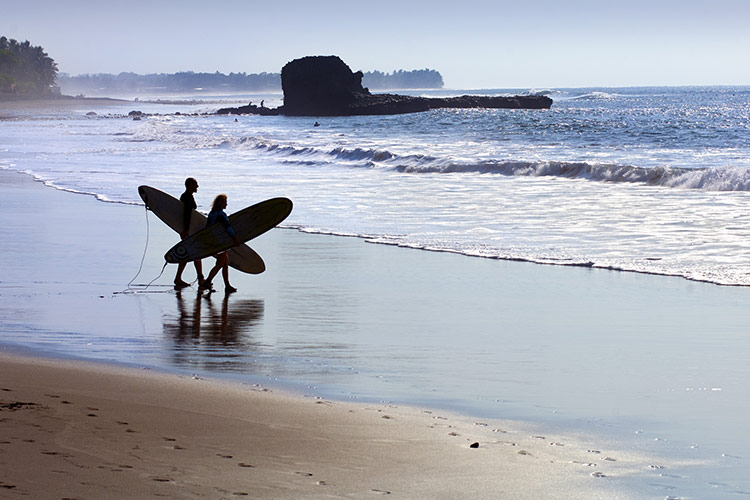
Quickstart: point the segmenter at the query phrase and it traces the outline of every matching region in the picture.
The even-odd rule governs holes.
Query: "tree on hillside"
[[[50,95],[55,84],[58,69],[56,64],[41,47],[31,45],[29,41],[20,43],[13,39],[9,39],[3,36],[0,40],[0,93],[10,93],[18,95]]]
[[[424,89],[443,88],[444,85],[442,77],[439,71],[428,69],[410,71],[398,70],[391,73],[384,73],[380,71],[373,71],[364,73],[363,82],[363,86],[373,89]]]

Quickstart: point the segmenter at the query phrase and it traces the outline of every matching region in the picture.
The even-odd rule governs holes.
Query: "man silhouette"
[[[185,239],[189,236],[189,232],[192,213],[197,207],[196,203],[193,196],[197,191],[199,186],[197,180],[189,176],[185,181],[185,192],[180,196],[180,200],[183,204],[183,228],[180,232],[181,239]],[[182,279],[182,274],[187,264],[186,261],[178,264],[177,273],[174,280],[174,287],[177,291],[190,285]],[[199,286],[202,286],[204,282],[204,277],[202,273],[202,263],[199,258],[198,260],[193,261],[198,276]]]

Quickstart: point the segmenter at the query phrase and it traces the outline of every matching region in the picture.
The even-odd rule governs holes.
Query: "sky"
[[[339,55],[354,71],[434,69],[442,73],[446,88],[524,88],[535,89],[568,87],[676,85],[750,85],[750,0],[624,0],[613,2],[606,0],[538,0],[531,2],[492,0],[433,1],[385,0],[275,0],[266,3],[251,0],[197,1],[130,0],[94,1],[28,0],[4,3],[0,17],[0,35],[41,46],[58,64],[59,71],[70,74],[105,73],[243,72],[247,73],[278,72],[288,61],[310,55]]]

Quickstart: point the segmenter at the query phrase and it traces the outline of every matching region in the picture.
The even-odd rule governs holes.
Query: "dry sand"
[[[531,435],[528,431],[426,410],[343,403],[280,393],[255,386],[243,386],[102,365],[0,354],[0,498],[238,498],[375,498],[381,496],[412,499],[499,498],[519,499],[560,498],[614,498],[612,478],[625,475],[633,464],[550,436]]]

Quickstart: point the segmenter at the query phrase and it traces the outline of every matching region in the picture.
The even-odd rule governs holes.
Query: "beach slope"
[[[421,410],[375,405],[350,404],[283,394],[260,387],[229,384],[90,363],[31,358],[4,353],[0,355],[0,489],[4,498],[239,498],[375,498],[379,496],[414,499],[497,498],[600,498],[595,489],[597,479],[571,463],[574,450],[554,447],[537,437],[484,427],[458,417]]]

